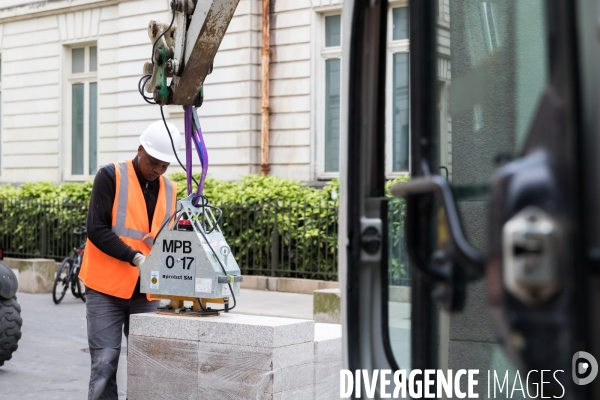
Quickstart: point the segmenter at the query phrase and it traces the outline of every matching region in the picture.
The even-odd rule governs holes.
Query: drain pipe
[[[262,0],[262,86],[262,94],[261,115],[262,119],[261,130],[261,176],[268,176],[270,168],[269,161],[269,120],[270,116],[269,103],[269,77],[270,55],[270,0]]]

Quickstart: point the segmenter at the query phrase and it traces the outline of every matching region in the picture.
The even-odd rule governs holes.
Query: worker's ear
[[[140,157],[143,155],[144,151],[144,149],[142,145],[139,145],[138,149],[137,156]]]

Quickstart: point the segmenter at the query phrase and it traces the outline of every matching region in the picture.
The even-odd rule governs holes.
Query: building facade
[[[147,105],[137,91],[143,64],[150,59],[151,45],[146,29],[150,20],[170,21],[169,0],[56,0],[52,1],[4,0],[0,6],[1,107],[0,156],[0,183],[18,183],[30,181],[79,181],[92,179],[99,166],[132,157],[138,145],[138,136],[149,123],[160,119],[159,106]],[[341,23],[342,0],[271,0],[270,121],[270,174],[308,182],[335,178],[339,170],[339,125],[341,86],[342,28]],[[241,0],[214,62],[214,71],[205,80],[204,101],[199,114],[210,158],[210,174],[218,179],[235,180],[244,175],[260,172],[261,136],[261,0]],[[391,0],[389,10],[387,129],[389,137],[386,156],[389,176],[408,173],[409,91],[408,67],[409,53],[407,0]],[[164,115],[183,131],[183,109],[178,106],[167,106]],[[446,92],[450,66],[440,62],[440,90]],[[451,134],[447,143],[442,143],[443,163],[451,169]],[[444,21],[447,0],[440,0],[440,24]],[[440,37],[440,53],[446,49]],[[448,115],[440,104],[441,115]]]

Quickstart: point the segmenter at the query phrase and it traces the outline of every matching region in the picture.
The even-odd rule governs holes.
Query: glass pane
[[[392,36],[393,40],[400,40],[409,38],[409,17],[408,7],[393,8],[393,34]]]
[[[341,15],[334,16],[329,16],[325,18],[326,24],[326,47],[332,47],[341,45]]]
[[[391,317],[388,325],[390,346],[400,369],[410,370],[411,318],[410,287],[411,283],[409,269],[408,255],[406,249],[404,225],[405,209],[406,211],[405,200],[394,198],[388,204],[388,246],[389,250],[388,261],[388,313]],[[394,181],[404,181],[409,177],[402,177]]]
[[[97,46],[92,46],[89,48],[90,58],[90,71],[92,72],[97,71]]]
[[[393,137],[392,141],[393,155],[393,172],[408,171],[409,165],[409,103],[409,53],[398,53],[393,55],[393,98],[392,102],[393,112]]]
[[[427,161],[431,172],[448,178],[452,186],[461,222],[467,239],[485,254],[489,239],[487,200],[482,196],[498,166],[497,157],[513,158],[519,154],[539,104],[548,76],[548,51],[546,41],[545,0],[484,1],[478,0],[444,0],[440,16],[445,23],[436,25],[438,38],[436,49],[439,114],[430,116],[438,122],[439,134],[427,145],[433,150]],[[469,297],[462,312],[450,314],[434,312],[428,316],[438,321],[438,331],[429,338],[412,338],[414,342],[438,350],[439,368],[443,370],[474,369],[496,372],[503,377],[509,371],[508,382],[513,382],[516,371],[509,363],[499,343],[486,309],[487,299],[485,283],[481,280],[468,285]],[[397,214],[402,214],[402,204],[392,204],[389,211],[397,213],[390,216],[390,248],[397,252],[390,254],[389,326],[390,341],[398,365],[406,361],[406,339],[399,330],[402,325],[409,325],[406,312],[394,294],[401,285],[403,244],[401,222],[395,220]],[[405,109],[403,101],[407,87],[407,70],[408,54],[395,54],[393,58],[393,125],[394,169],[401,168],[403,137],[409,123],[400,115]],[[423,213],[437,212],[429,221],[434,226],[426,231],[433,246],[432,253],[448,245],[443,211],[432,202],[431,210],[423,209]],[[479,385],[474,389],[479,398],[487,398],[487,385]],[[402,37],[397,35],[400,18],[394,9],[394,39]]]
[[[94,82],[90,84],[89,114],[89,174],[94,175],[97,171],[97,84],[98,83]]]
[[[84,171],[84,84],[72,84],[72,128],[71,171],[72,175],[83,175]]]
[[[85,72],[84,48],[79,48],[75,49],[72,49],[72,73],[80,73]]]
[[[326,60],[326,84],[325,115],[325,172],[339,172],[339,140],[340,118],[340,59]]]

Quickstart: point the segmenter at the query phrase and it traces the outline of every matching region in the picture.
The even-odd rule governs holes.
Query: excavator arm
[[[144,76],[140,82],[140,92],[151,93],[152,97],[142,94],[147,101],[162,105],[172,104],[199,107],[203,100],[202,88],[206,76],[212,72],[213,61],[238,4],[240,0],[172,0],[170,5],[172,13],[171,23],[167,23],[151,20],[148,27],[148,34],[153,44],[151,60],[144,65]]]

